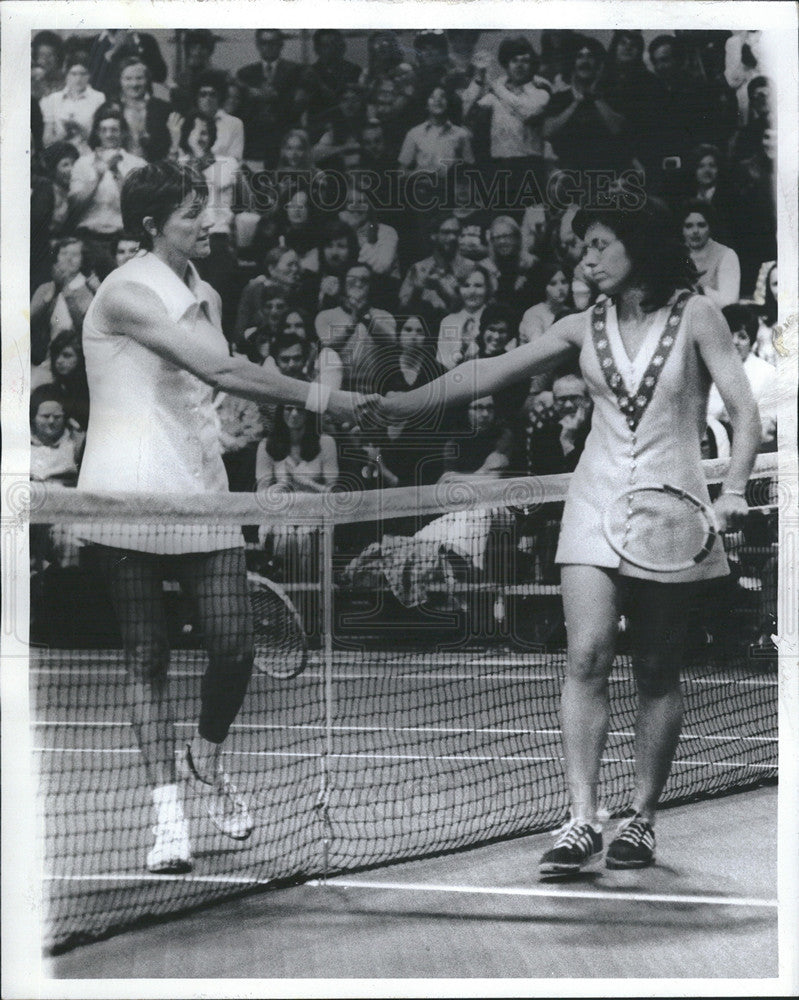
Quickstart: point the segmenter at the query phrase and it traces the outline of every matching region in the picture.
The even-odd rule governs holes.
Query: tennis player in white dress
[[[328,410],[338,419],[357,420],[362,397],[299,381],[231,354],[221,328],[219,295],[198,276],[191,259],[208,255],[211,217],[206,210],[207,188],[202,177],[173,163],[154,163],[133,171],[122,186],[121,201],[125,228],[138,239],[143,250],[104,279],[84,320],[83,338],[90,395],[90,415],[79,490],[219,494],[221,504],[228,489],[212,404],[213,388],[256,401],[295,404],[316,411]],[[210,818],[221,831],[235,840],[247,839],[254,827],[250,810],[222,767],[220,751],[244,699],[253,666],[253,636],[242,537],[238,528],[162,524],[142,517],[136,523],[83,526],[82,536],[93,543],[120,624],[130,685],[134,729],[152,790],[156,819],[154,843],[146,859],[150,872],[186,872],[193,865],[189,833],[177,781],[176,756],[205,798]],[[169,651],[162,585],[164,577],[178,578],[195,601],[198,622],[210,658],[201,686],[197,732],[178,754],[168,680]]]

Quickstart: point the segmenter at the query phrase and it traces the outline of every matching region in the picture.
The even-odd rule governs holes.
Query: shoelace
[[[587,824],[571,819],[562,827],[558,830],[554,831],[553,836],[556,837],[556,846],[573,847],[585,842]]]
[[[615,839],[621,841],[634,845],[644,842],[650,842],[649,847],[654,843],[654,835],[647,820],[634,816],[629,818],[622,823]]]

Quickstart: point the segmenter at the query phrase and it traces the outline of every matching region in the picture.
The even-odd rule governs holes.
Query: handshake
[[[334,420],[352,424],[356,424],[366,429],[384,428],[391,424],[400,423],[413,415],[413,409],[409,407],[405,401],[406,394],[401,392],[393,392],[383,396],[376,393],[369,394],[332,390],[325,410]]]

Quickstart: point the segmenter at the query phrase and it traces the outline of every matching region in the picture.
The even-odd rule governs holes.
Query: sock
[[[183,808],[178,795],[178,785],[173,783],[154,787],[152,791],[153,802],[157,813],[159,824],[168,824],[184,820]]]

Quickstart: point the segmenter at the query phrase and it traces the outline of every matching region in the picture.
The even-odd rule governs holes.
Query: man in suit
[[[244,160],[252,170],[272,169],[278,162],[281,139],[287,128],[296,123],[301,109],[299,87],[301,68],[299,64],[281,58],[284,41],[283,33],[278,29],[256,29],[255,40],[260,56],[259,61],[245,66],[238,70],[236,77],[246,94],[246,103],[242,114],[245,131]]]

